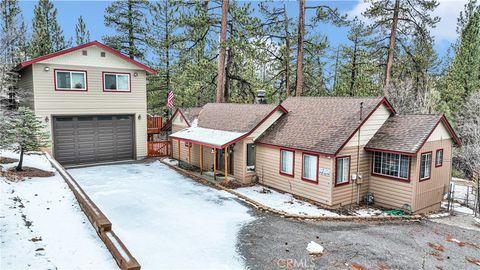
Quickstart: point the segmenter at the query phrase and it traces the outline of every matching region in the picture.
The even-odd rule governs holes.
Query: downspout
[[[359,205],[360,201],[360,187],[361,183],[359,183],[359,163],[360,153],[361,133],[361,125],[360,128],[358,130],[358,135],[357,150],[356,169],[356,180],[357,186],[356,184],[357,190],[357,205]],[[363,114],[363,102],[361,102],[360,105],[360,119],[359,117],[360,123],[362,122]]]

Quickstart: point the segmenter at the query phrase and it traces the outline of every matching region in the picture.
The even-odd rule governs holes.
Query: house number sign
[[[319,170],[319,174],[323,176],[328,176],[326,177],[330,176],[330,169],[326,168],[320,168]]]

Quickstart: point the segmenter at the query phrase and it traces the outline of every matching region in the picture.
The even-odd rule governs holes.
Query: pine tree
[[[37,151],[44,147],[48,147],[48,134],[45,130],[45,125],[40,119],[36,117],[33,111],[25,107],[20,107],[17,113],[6,122],[8,130],[7,141],[12,142],[11,146],[13,150],[20,153],[19,163],[16,168],[17,171],[23,171],[23,157],[25,152],[33,151]]]
[[[30,45],[30,56],[33,58],[41,56],[65,49],[69,45],[66,41],[62,30],[57,20],[57,10],[50,0],[39,0],[34,10],[34,17],[32,23],[32,39]]]
[[[76,37],[76,44],[79,45],[87,43],[90,41],[90,33],[87,29],[84,21],[82,16],[81,15],[78,19],[75,29]]]
[[[430,13],[438,6],[437,0],[411,0],[407,1],[395,0],[367,0],[371,4],[364,14],[366,17],[373,20],[372,31],[378,33],[377,43],[381,47],[385,46],[387,48],[386,53],[384,80],[384,94],[387,95],[387,89],[391,80],[392,68],[394,61],[394,56],[398,42],[406,42],[415,31],[426,35],[428,28],[434,27],[439,20],[439,17],[432,17]]]
[[[229,0],[222,0],[221,26],[220,34],[219,53],[218,64],[217,81],[216,102],[218,103],[225,102],[225,58],[226,50],[227,42],[226,44],[227,36],[227,20],[228,12]]]
[[[459,22],[459,29],[461,29],[461,33],[458,44],[455,50],[455,55],[451,64],[447,69],[445,76],[445,87],[441,93],[442,99],[445,103],[442,111],[452,120],[459,108],[469,97],[473,93],[479,91],[480,87],[480,5],[475,10],[468,15],[468,22],[465,23],[461,18]],[[472,5],[466,4],[466,10],[470,9]]]
[[[150,7],[148,1],[144,0],[119,0],[114,2],[106,9],[106,13],[104,17],[105,25],[114,29],[117,33],[117,35],[109,36],[104,37],[105,42],[110,46],[119,51],[126,54],[132,59],[138,58],[142,59],[144,56],[148,30],[147,25],[147,21],[144,14]]]

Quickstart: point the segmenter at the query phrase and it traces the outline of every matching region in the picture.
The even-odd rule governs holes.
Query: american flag
[[[174,95],[173,91],[169,91],[168,93],[167,100],[167,106],[169,109],[173,108],[174,104]]]

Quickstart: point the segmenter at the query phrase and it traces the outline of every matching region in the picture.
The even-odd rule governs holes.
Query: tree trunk
[[[350,96],[354,96],[354,87],[356,78],[357,60],[357,49],[358,41],[359,40],[355,39],[354,44],[354,48],[352,60],[351,78],[350,85],[350,89],[349,94]]]
[[[395,0],[394,12],[393,15],[392,26],[390,36],[386,66],[385,72],[384,89],[384,95],[387,96],[388,94],[388,86],[390,85],[391,75],[391,69],[393,64],[394,58],[395,41],[398,21],[399,15],[400,4],[400,0]]]
[[[290,61],[290,43],[289,28],[289,24],[287,10],[285,4],[284,5],[284,21],[285,41],[285,54],[284,59],[285,63],[285,81],[286,95],[287,99],[289,97],[290,87],[290,79],[289,81],[290,71],[289,67]]]
[[[297,55],[297,63],[296,86],[296,96],[301,96],[302,94],[303,82],[303,66],[304,44],[304,26],[305,4],[305,0],[300,0],[299,3],[299,11],[298,32]]]
[[[224,102],[224,92],[225,70],[225,64],[226,42],[227,23],[228,5],[228,0],[222,0],[222,12],[221,23],[220,42],[218,66],[217,77],[216,103],[220,103]]]
[[[23,169],[23,163],[24,151],[22,147],[20,151],[20,156],[18,164],[16,167],[16,171],[22,171]]]
[[[231,70],[233,62],[234,54],[234,50],[233,46],[230,46],[227,51],[226,62],[225,75],[224,96],[224,102],[229,102],[230,88],[230,77],[229,77]],[[232,22],[229,26],[230,26],[230,34],[229,38],[231,39],[233,34],[233,19]]]
[[[129,23],[128,36],[129,47],[128,49],[129,57],[132,59],[134,59],[135,55],[134,50],[134,37],[133,28],[132,24],[133,24],[132,4],[132,0],[128,0],[128,23]]]

